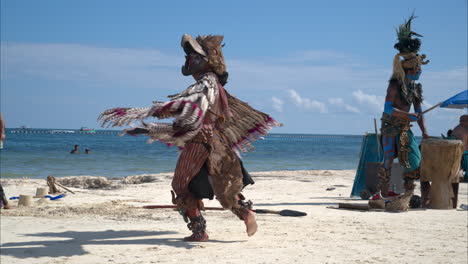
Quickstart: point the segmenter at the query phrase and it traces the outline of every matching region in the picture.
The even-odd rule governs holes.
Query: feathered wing
[[[130,125],[134,128],[124,129],[124,133],[133,135],[138,134],[144,134],[149,136],[151,141],[159,140],[171,145],[183,147],[185,143],[196,135],[201,128],[203,119],[210,106],[214,103],[217,93],[217,82],[214,76],[206,75],[194,84],[190,86],[184,91],[176,95],[170,96],[171,100],[167,102],[155,102],[151,108],[114,108],[104,111],[99,117],[102,126],[112,127]],[[144,123],[143,120],[152,117],[160,119],[175,117],[173,124],[163,123]],[[134,121],[141,121],[141,125],[133,125]]]
[[[229,141],[229,145],[234,149],[237,149],[243,152],[246,152],[253,149],[252,142],[267,134],[268,130],[276,126],[283,126],[267,114],[257,110],[248,105],[247,103],[242,101],[226,92],[229,106],[232,116],[225,121],[224,128],[222,132],[226,135]]]
[[[99,118],[103,126],[110,126],[114,127],[119,126],[131,125],[133,128],[125,129],[123,132],[130,135],[141,134],[149,135],[151,141],[159,140],[168,144],[182,147],[200,131],[203,119],[210,106],[214,103],[218,94],[217,81],[215,77],[211,75],[206,75],[194,84],[181,93],[170,96],[171,100],[167,102],[155,102],[151,108],[115,108],[104,111]],[[221,132],[225,134],[228,139],[228,143],[231,148],[239,150],[243,152],[253,149],[251,143],[267,133],[270,128],[281,125],[268,115],[251,107],[247,103],[240,100],[226,92],[229,109],[232,115],[228,117],[224,124],[224,128]],[[167,123],[143,122],[146,118],[155,117],[160,119],[174,117],[175,119],[172,124]],[[141,125],[132,125],[133,121],[141,121]]]
[[[137,108],[119,107],[117,108],[108,109],[99,115],[98,120],[100,122],[102,127],[118,127],[122,126],[129,125],[134,121],[139,120],[143,120],[151,116],[152,108]]]

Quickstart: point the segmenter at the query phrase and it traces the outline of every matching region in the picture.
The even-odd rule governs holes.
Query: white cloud
[[[467,80],[468,76],[467,75],[468,70],[468,66],[464,66],[460,67],[455,67],[457,68],[450,69],[443,71],[426,71],[422,73],[425,75],[422,75],[421,82],[427,81],[430,82],[440,80],[453,80],[451,79],[459,80],[457,79]]]
[[[355,107],[345,103],[343,99],[341,98],[329,98],[328,100],[329,104],[337,106],[343,108],[347,111],[353,113],[360,113],[359,109],[358,109]]]
[[[271,99],[273,103],[273,107],[276,111],[281,112],[283,112],[283,107],[284,103],[283,100],[280,99],[276,97],[272,97]]]
[[[361,90],[357,90],[352,93],[352,97],[358,102],[363,105],[367,106],[372,112],[379,113],[383,111],[384,99],[384,97],[380,96],[367,94],[365,93]]]
[[[448,108],[445,108],[437,107],[433,109],[426,113],[426,115],[428,114],[436,116],[442,116],[442,117],[453,114],[456,110]],[[425,99],[422,103],[423,107],[423,111],[427,110],[432,107],[436,105],[426,100]]]
[[[165,54],[155,49],[108,48],[77,44],[43,43],[1,43],[1,73],[3,78],[25,75],[51,80],[84,82],[108,85],[122,84],[134,87],[154,87],[155,80],[162,78],[166,79],[180,76],[178,69],[185,59]]]
[[[422,103],[422,105],[428,108],[432,107],[434,104],[433,104],[426,100],[425,99]]]
[[[316,100],[311,99],[307,98],[303,98],[294,90],[289,90],[289,94],[290,98],[294,103],[294,104],[300,108],[309,110],[318,111],[321,113],[326,113],[327,109],[325,104]]]

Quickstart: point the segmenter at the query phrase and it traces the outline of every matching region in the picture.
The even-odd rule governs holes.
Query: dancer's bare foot
[[[256,221],[255,217],[255,213],[252,211],[248,210],[248,213],[244,216],[244,220],[246,227],[246,231],[249,237],[254,235],[256,232],[258,227]]]

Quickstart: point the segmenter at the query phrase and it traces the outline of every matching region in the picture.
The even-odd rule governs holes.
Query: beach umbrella
[[[468,90],[465,90],[455,95],[444,101],[439,103],[424,111],[423,114],[428,112],[440,106],[440,107],[449,108],[459,109],[468,108]]]
[[[465,90],[460,93],[448,99],[441,104],[440,107],[452,108],[459,109],[468,108],[468,90]]]

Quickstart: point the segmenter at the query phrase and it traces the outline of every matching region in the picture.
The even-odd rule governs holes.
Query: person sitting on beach
[[[468,151],[468,115],[462,115],[459,120],[459,124],[454,128],[452,130],[451,137],[453,137],[455,139],[462,140],[464,145],[464,150],[467,151]]]
[[[464,146],[464,152],[462,157],[461,166],[461,167],[464,172],[463,182],[464,181],[468,181],[468,115],[463,115],[460,117],[459,124],[452,130],[451,137],[454,139],[460,140],[463,142]]]
[[[400,52],[394,56],[393,67],[393,73],[388,86],[386,95],[381,129],[384,154],[383,166],[378,171],[379,181],[377,189],[384,196],[388,195],[391,170],[394,158],[397,157],[404,170],[403,176],[404,180],[404,187],[406,192],[413,192],[415,187],[414,181],[420,178],[419,167],[420,167],[421,155],[416,141],[410,128],[410,123],[416,121],[421,129],[423,138],[428,138],[421,106],[423,100],[422,93],[422,84],[416,83],[421,73],[421,66],[428,63],[430,61],[424,61],[426,55],[419,55],[420,41],[418,38],[411,38],[413,34],[418,35],[411,30],[411,22],[416,17],[412,16],[397,30],[398,40],[394,47]],[[408,112],[413,104],[415,113]],[[412,32],[407,34],[404,32]],[[403,60],[399,59],[403,56]]]
[[[182,38],[181,45],[186,54],[186,61],[182,68],[182,75],[191,76],[197,81],[181,93],[169,96],[170,100],[166,102],[156,102],[150,108],[115,108],[107,110],[99,117],[103,125],[123,126],[133,121],[142,120],[148,117],[155,117],[159,119],[174,117],[175,121],[171,124],[142,122],[140,126],[123,131],[130,135],[143,134],[148,135],[152,141],[159,140],[169,145],[176,145],[181,149],[172,182],[173,199],[193,235],[184,238],[185,241],[207,241],[206,222],[200,211],[204,210],[202,198],[212,199],[216,197],[225,210],[229,210],[245,223],[247,235],[252,236],[258,229],[251,201],[246,201],[241,192],[246,185],[253,184],[253,180],[244,168],[236,151],[251,149],[251,142],[266,134],[269,129],[280,124],[266,114],[251,107],[246,103],[229,94],[224,88],[228,78],[222,52],[223,36],[210,35],[194,38],[186,33]]]
[[[79,145],[74,145],[74,149],[69,152],[72,154],[78,154],[79,152]]]
[[[447,135],[445,137],[442,133],[441,137],[442,135],[442,138],[447,139],[453,139],[453,131],[454,130],[450,129],[447,131]]]

